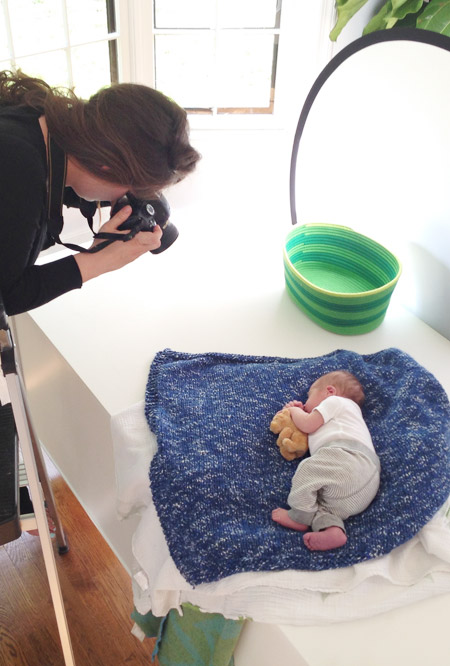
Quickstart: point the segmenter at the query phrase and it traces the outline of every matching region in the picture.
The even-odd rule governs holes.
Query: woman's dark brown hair
[[[0,75],[0,106],[11,105],[31,106],[45,115],[49,131],[59,146],[92,174],[108,181],[129,186],[137,196],[151,198],[167,187],[181,180],[194,169],[200,155],[189,143],[187,115],[185,111],[162,93],[144,85],[127,83],[115,84],[102,89],[86,101],[80,99],[70,90],[52,88],[40,79],[29,77],[22,73],[3,71]]]

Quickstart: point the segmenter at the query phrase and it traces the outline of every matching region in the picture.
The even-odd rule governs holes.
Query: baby
[[[315,381],[309,390],[307,402],[291,401],[286,405],[290,410],[292,420],[298,428],[309,435],[309,448],[311,456],[300,463],[294,475],[288,500],[291,510],[277,508],[272,513],[272,519],[285,527],[305,532],[303,541],[310,550],[328,550],[342,546],[348,541],[343,521],[350,516],[360,513],[368,507],[377,493],[380,479],[380,463],[374,448],[369,431],[363,419],[360,407],[365,399],[363,388],[358,380],[349,372],[340,370],[325,374]]]

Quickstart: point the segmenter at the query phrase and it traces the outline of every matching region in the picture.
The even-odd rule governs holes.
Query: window
[[[0,0],[0,69],[21,68],[25,73],[43,78],[51,84],[73,87],[80,97],[86,98],[102,87],[116,81],[132,81],[156,87],[189,110],[191,128],[269,128],[284,125],[288,115],[295,116],[308,87],[324,62],[318,51],[318,42],[329,48],[328,34],[335,0]]]
[[[189,110],[191,129],[261,129],[281,127],[296,115],[308,88],[330,55],[328,34],[331,29],[335,0],[117,0],[117,9],[120,22],[120,63],[122,80],[133,81],[156,87]]]
[[[24,73],[42,78],[52,85],[74,87],[77,95],[86,98],[104,86],[118,80],[117,38],[114,0],[0,0],[0,69],[21,69]]]
[[[153,24],[155,83],[156,87],[175,99],[191,113],[272,113],[273,109],[281,6],[281,0],[176,0],[154,0]]]

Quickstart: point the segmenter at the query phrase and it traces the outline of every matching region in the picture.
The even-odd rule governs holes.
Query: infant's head
[[[364,391],[358,379],[348,371],[343,370],[339,370],[324,374],[316,380],[310,388],[308,395],[308,400],[305,406],[305,411],[311,411],[324,399],[330,395],[336,395],[348,398],[352,400],[361,407],[365,399]],[[335,390],[327,390],[331,388]]]

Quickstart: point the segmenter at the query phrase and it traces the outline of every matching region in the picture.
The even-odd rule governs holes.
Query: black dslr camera
[[[121,240],[125,241],[130,240],[140,231],[152,231],[156,225],[160,226],[163,232],[160,247],[150,252],[156,254],[161,253],[171,246],[178,236],[178,231],[174,224],[169,221],[170,213],[170,208],[168,203],[164,196],[160,194],[160,198],[153,200],[143,200],[139,199],[129,192],[117,201],[111,211],[112,217],[126,205],[132,206],[132,212],[128,218],[118,228],[119,231],[129,230],[129,234],[121,235]]]

